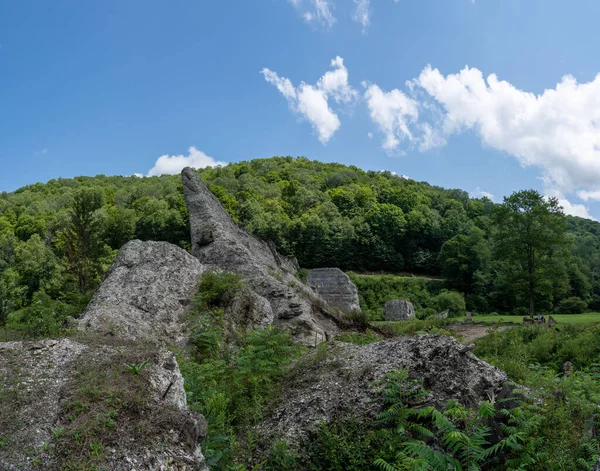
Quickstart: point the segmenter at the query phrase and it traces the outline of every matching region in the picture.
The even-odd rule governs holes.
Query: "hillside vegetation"
[[[554,250],[550,261],[539,270],[533,290],[527,283],[526,264],[510,254],[502,208],[485,198],[470,198],[464,190],[445,189],[382,172],[364,171],[352,166],[312,161],[305,158],[273,157],[200,170],[201,177],[237,222],[263,239],[272,240],[284,254],[295,255],[303,268],[337,266],[345,270],[402,272],[445,277],[444,289],[463,293],[467,309],[482,312],[527,313],[532,292],[537,310],[575,312],[600,308],[600,282],[596,274],[600,261],[600,224],[584,219],[560,216],[558,224],[568,225],[568,233],[560,243],[561,250]],[[188,218],[179,175],[147,178],[99,176],[40,182],[0,196],[0,328],[6,324],[31,336],[53,335],[67,315],[76,315],[86,304],[119,247],[132,238],[167,241],[188,248]],[[439,304],[429,297],[438,295],[438,285],[433,292],[422,293],[422,307],[433,309]],[[366,294],[367,308],[378,318],[377,308]]]

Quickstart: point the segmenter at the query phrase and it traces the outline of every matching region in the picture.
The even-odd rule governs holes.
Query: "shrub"
[[[587,303],[580,298],[575,296],[563,300],[559,303],[556,309],[557,313],[568,314],[577,314],[584,313],[587,308]]]
[[[436,310],[432,308],[426,308],[418,311],[416,314],[417,319],[422,320],[424,320],[432,317],[436,314]]]
[[[235,273],[210,271],[205,273],[201,277],[199,287],[199,292],[196,298],[196,302],[200,309],[209,309],[217,307],[224,307],[232,302],[236,294],[243,286],[242,277]]]
[[[449,317],[457,317],[465,313],[466,307],[464,296],[460,293],[455,291],[442,291],[436,298],[436,304],[439,311],[449,310]]]
[[[511,315],[524,317],[529,316],[529,310],[526,308],[522,306],[520,306],[515,308],[511,311]]]

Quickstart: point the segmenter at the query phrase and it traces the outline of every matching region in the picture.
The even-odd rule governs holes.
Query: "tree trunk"
[[[533,318],[535,313],[534,304],[534,293],[533,284],[534,283],[530,282],[529,305],[529,313],[531,318]]]

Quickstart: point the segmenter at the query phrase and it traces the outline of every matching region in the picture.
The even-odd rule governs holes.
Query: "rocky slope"
[[[313,361],[300,362],[284,385],[280,400],[265,412],[265,418],[256,429],[268,443],[281,438],[291,442],[300,442],[322,424],[331,422],[348,414],[370,421],[382,410],[382,402],[373,399],[379,397],[377,383],[385,379],[386,374],[393,370],[407,368],[412,379],[422,379],[424,387],[431,392],[429,404],[443,407],[449,399],[453,398],[468,406],[473,406],[500,392],[507,377],[505,373],[476,357],[454,338],[436,335],[418,335],[411,337],[399,337],[362,346],[346,343],[335,342],[329,345],[326,358],[320,361],[316,356]]]

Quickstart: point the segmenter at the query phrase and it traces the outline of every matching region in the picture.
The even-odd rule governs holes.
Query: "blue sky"
[[[300,155],[323,161],[335,161],[375,170],[389,170],[438,185],[466,190],[475,195],[490,194],[496,201],[516,190],[531,187],[560,198],[567,212],[600,219],[600,77],[600,55],[597,32],[600,4],[597,0],[341,0],[118,1],[0,0],[0,191],[10,191],[27,184],[62,177],[103,174],[107,175],[154,174],[177,171],[185,164],[202,165],[281,155]]]

